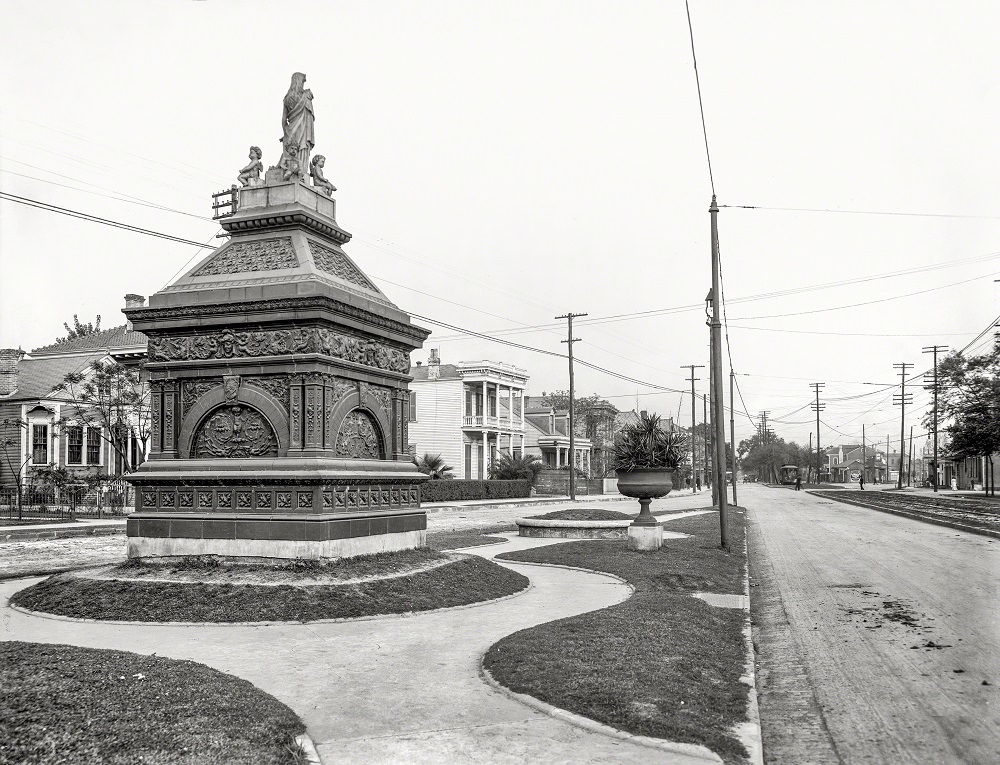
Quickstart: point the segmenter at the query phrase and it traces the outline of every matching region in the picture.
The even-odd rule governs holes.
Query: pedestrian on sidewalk
[[[700,492],[701,490],[701,483],[700,476],[697,476],[695,480],[696,480],[696,491]]]
[[[864,475],[862,471],[859,478],[859,482],[860,490],[864,492]]]
[[[800,492],[802,483],[801,475],[797,473],[795,483],[795,490]]]

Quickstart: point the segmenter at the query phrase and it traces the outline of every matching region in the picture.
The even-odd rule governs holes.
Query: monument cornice
[[[190,327],[190,320],[195,317],[205,326],[220,327],[229,324],[243,325],[254,324],[277,324],[321,319],[324,313],[329,313],[398,334],[421,345],[431,334],[430,330],[323,295],[312,295],[214,304],[198,304],[151,308],[136,308],[123,311],[136,330],[152,335],[159,334],[158,330],[168,329],[173,324]],[[294,311],[294,318],[288,315]]]
[[[221,236],[246,234],[295,228],[305,228],[327,237],[339,244],[346,244],[353,237],[350,233],[299,207],[295,207],[284,212],[270,207],[264,212],[243,218],[230,217],[220,220],[221,225],[228,233]]]

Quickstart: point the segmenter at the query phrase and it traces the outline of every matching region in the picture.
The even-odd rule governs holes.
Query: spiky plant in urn
[[[640,512],[629,528],[628,536],[630,549],[653,550],[662,546],[662,530],[649,508],[652,499],[665,496],[672,490],[672,475],[676,468],[685,462],[687,454],[687,438],[683,433],[666,430],[659,415],[641,412],[637,421],[626,424],[615,439],[614,457],[619,493],[639,499]]]

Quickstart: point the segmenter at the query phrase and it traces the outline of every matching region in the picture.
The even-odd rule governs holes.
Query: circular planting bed
[[[169,563],[131,562],[56,575],[14,594],[10,604],[28,610],[71,617],[115,621],[232,623],[236,622],[309,621],[405,613],[472,604],[512,595],[528,587],[528,578],[482,557],[421,549],[344,559],[325,565],[301,563],[282,565],[224,565],[213,559],[192,559]]]
[[[519,536],[530,537],[585,539],[624,539],[627,535],[627,529],[635,516],[616,511],[599,508],[573,508],[516,520]]]
[[[287,765],[306,761],[297,755],[296,738],[306,727],[292,709],[248,682],[198,663],[112,650],[4,641],[0,646],[0,731],[0,763],[87,765],[94,763],[222,763],[249,762],[265,765]]]

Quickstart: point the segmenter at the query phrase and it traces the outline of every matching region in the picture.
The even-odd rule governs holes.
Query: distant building
[[[446,463],[453,467],[455,477],[473,479],[488,478],[490,466],[501,451],[516,456],[536,454],[552,469],[570,465],[568,414],[531,404],[525,393],[529,377],[526,371],[510,364],[485,360],[442,364],[438,350],[432,348],[426,366],[418,362],[411,367],[409,443],[411,454],[418,457],[424,454],[440,454]],[[588,439],[576,437],[576,465],[589,472],[591,443]]]
[[[66,468],[72,473],[101,475],[111,477],[122,476],[124,469],[122,455],[111,444],[112,437],[119,438],[128,459],[134,466],[144,459],[142,448],[123,422],[121,434],[107,434],[103,427],[74,422],[70,395],[58,389],[69,373],[84,373],[97,361],[112,359],[126,366],[140,364],[146,353],[147,336],[133,330],[128,324],[35,349],[28,354],[20,349],[0,349],[0,487],[15,487],[19,475],[23,486],[31,482],[32,474],[39,467]],[[139,296],[130,295],[125,297],[127,305],[141,305],[145,300]]]

